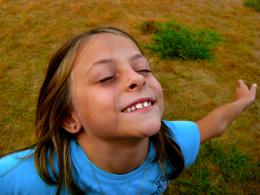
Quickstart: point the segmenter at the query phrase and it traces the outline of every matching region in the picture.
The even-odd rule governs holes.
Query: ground
[[[251,8],[245,7],[243,1],[239,0],[228,1],[180,0],[147,1],[143,0],[127,1],[120,0],[110,1],[98,1],[40,0],[36,1],[22,0],[10,1],[0,0],[0,115],[0,153],[6,152],[23,147],[32,143],[34,139],[33,126],[35,106],[38,93],[50,56],[71,36],[98,26],[113,26],[121,28],[133,35],[143,46],[151,42],[152,34],[145,33],[141,30],[142,24],[148,21],[162,22],[174,20],[191,28],[206,28],[216,31],[222,36],[223,40],[213,51],[214,55],[211,60],[190,60],[172,59],[162,60],[155,54],[143,49],[153,65],[153,72],[164,88],[165,104],[165,114],[164,118],[172,120],[189,120],[196,121],[217,106],[232,100],[235,87],[235,81],[240,78],[245,80],[248,85],[257,82],[260,86],[260,13]],[[230,126],[222,137],[204,146],[195,166],[183,173],[181,177],[170,187],[167,193],[205,193],[220,194],[224,193],[239,194],[256,194],[260,191],[259,182],[259,169],[260,145],[258,140],[260,135],[260,101],[258,88],[256,101]],[[231,157],[224,168],[214,156],[206,155],[211,151],[220,151],[220,158]],[[233,155],[244,162],[235,166],[229,166]],[[239,174],[233,174],[232,169]]]

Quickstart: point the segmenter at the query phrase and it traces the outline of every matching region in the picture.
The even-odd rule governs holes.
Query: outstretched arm
[[[229,124],[246,108],[255,100],[256,95],[256,91],[257,85],[253,84],[250,89],[245,85],[244,81],[240,80],[237,81],[236,97],[234,101],[228,104],[226,104],[217,108],[200,120],[196,122],[199,127],[200,131],[200,138],[201,136],[200,142],[202,143],[210,139],[218,136],[222,134]]]

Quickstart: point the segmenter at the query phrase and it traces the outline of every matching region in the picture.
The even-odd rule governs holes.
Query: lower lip
[[[153,105],[146,107],[132,111],[133,112],[123,112],[128,114],[135,113],[143,113],[149,111],[153,108],[154,105]]]

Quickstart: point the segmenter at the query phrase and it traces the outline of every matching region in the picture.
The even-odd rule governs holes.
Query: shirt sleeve
[[[186,168],[192,165],[195,161],[198,155],[200,144],[200,134],[199,129],[196,123],[188,121],[169,121],[163,120],[164,124],[170,128],[170,131],[173,139],[180,148],[184,158],[185,168]]]
[[[33,150],[26,150],[10,154],[1,158],[0,159],[0,194],[10,195],[29,194],[35,194],[39,195],[44,194],[51,194],[49,195],[55,194],[56,190],[56,186],[49,185],[42,180],[38,173],[34,164],[34,159],[31,155]]]

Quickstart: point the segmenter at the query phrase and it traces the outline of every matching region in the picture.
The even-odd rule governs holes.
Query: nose
[[[132,91],[141,89],[145,84],[145,80],[144,76],[133,70],[131,70],[128,74],[128,79],[126,83],[126,88],[128,91]]]

